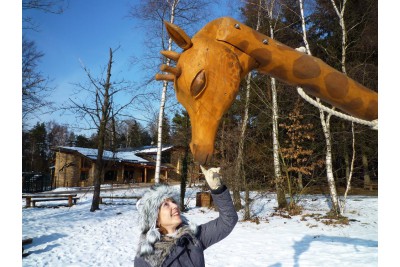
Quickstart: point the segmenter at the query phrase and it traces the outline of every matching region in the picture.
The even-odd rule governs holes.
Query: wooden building
[[[154,182],[155,170],[156,165],[154,157],[157,147],[151,146],[147,146],[136,149],[128,149],[119,151],[115,153],[108,151],[104,151],[103,156],[103,173],[101,179],[102,184],[144,183]],[[62,146],[51,149],[55,152],[53,179],[53,185],[55,188],[60,187],[75,187],[90,186],[94,185],[94,169],[97,156],[97,149],[77,147],[69,147]],[[160,178],[161,182],[167,182],[171,173],[176,177],[175,164],[170,163],[172,149],[172,145],[167,147],[163,147],[162,152],[163,157],[160,172]]]

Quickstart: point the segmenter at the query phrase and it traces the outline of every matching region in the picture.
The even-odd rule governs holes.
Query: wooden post
[[[72,205],[72,197],[74,196],[70,195],[68,197],[68,206],[71,207]]]
[[[30,207],[31,205],[31,197],[29,196],[27,197],[26,198],[26,207]]]

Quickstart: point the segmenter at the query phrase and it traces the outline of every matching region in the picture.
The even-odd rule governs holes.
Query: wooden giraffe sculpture
[[[251,70],[255,69],[262,73],[270,75],[290,85],[303,87],[304,91],[334,106],[355,117],[366,120],[375,120],[378,116],[378,97],[377,93],[363,86],[325,63],[319,59],[305,54],[276,41],[229,17],[223,17],[210,22],[191,38],[181,28],[165,21],[166,30],[174,42],[184,50],[181,54],[171,51],[160,52],[168,58],[176,61],[176,67],[162,65],[160,69],[168,74],[156,74],[156,80],[162,80],[173,81],[177,99],[186,109],[190,117],[192,128],[192,138],[190,146],[195,161],[201,164],[209,162],[213,153],[215,138],[221,118],[233,103],[238,92],[240,82]]]

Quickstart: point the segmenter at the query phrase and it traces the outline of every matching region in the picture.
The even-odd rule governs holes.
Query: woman
[[[226,186],[221,183],[219,172],[220,168],[211,168],[208,170],[200,166],[203,173],[210,188],[214,203],[218,207],[219,217],[207,223],[197,226],[189,222],[179,211],[179,193],[166,185],[157,185],[152,187],[149,192],[144,195],[138,203],[139,217],[139,223],[141,230],[141,234],[138,248],[134,263],[136,267],[149,266],[153,267],[158,266],[182,266],[186,267],[195,266],[205,266],[204,257],[204,250],[228,236],[237,223],[238,217],[233,205],[229,191]]]

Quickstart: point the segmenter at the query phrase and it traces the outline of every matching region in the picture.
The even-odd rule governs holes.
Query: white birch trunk
[[[342,71],[344,73],[346,73],[346,69],[345,65],[346,59],[347,39],[347,35],[344,18],[344,14],[347,1],[348,0],[343,0],[342,8],[340,11],[337,7],[334,0],[331,0],[331,2],[335,11],[339,18],[339,23],[341,27],[342,31],[342,57],[341,61]]]
[[[274,169],[275,179],[280,179],[281,175],[281,171],[279,157],[279,150],[278,129],[278,111],[277,98],[276,85],[275,78],[271,78],[272,103],[272,114],[273,136],[273,149]]]
[[[275,178],[276,180],[280,180],[281,176],[281,170],[279,158],[279,150],[278,129],[278,106],[277,101],[276,82],[275,78],[271,78],[271,84],[272,106],[272,114],[273,136],[273,150],[274,172]],[[271,25],[270,28],[270,36],[273,40],[274,36],[274,31]],[[271,20],[272,14],[272,8],[269,15],[269,16]]]
[[[157,185],[160,181],[160,172],[161,165],[162,143],[162,133],[163,123],[164,111],[166,99],[166,93],[168,85],[168,81],[163,81],[163,85],[161,98],[159,115],[158,122],[157,148],[156,165],[154,181]],[[174,23],[175,11],[176,6],[180,0],[176,0],[172,2],[171,7],[171,12],[170,23]],[[172,40],[173,39],[169,38],[168,43],[168,51],[172,51]],[[170,66],[170,59],[167,59],[166,65]]]
[[[271,78],[271,85],[272,107],[272,124],[273,128],[272,132],[273,144],[273,157],[274,171],[275,185],[277,193],[278,208],[286,208],[287,204],[286,200],[285,193],[282,186],[283,184],[281,172],[281,168],[279,154],[278,124],[278,108],[276,86],[276,82],[275,78]],[[273,17],[273,13],[275,1],[270,1],[269,6],[266,2],[266,9],[268,13],[268,18],[270,22],[269,31],[270,29],[270,38],[274,39],[274,29],[272,25]]]
[[[344,14],[346,6],[347,0],[343,0],[342,6],[341,10],[339,10],[334,0],[330,0],[336,13],[339,19],[339,24],[341,28],[342,32],[342,49],[341,64],[342,72],[346,74],[346,59],[347,39],[347,34],[344,17]],[[344,198],[341,204],[340,209],[340,214],[344,213],[346,197],[348,192],[350,188],[351,179],[353,170],[355,154],[355,146],[354,123],[352,123],[352,129],[353,149],[353,153],[352,160],[348,177],[346,177],[347,181],[347,184],[345,193]]]
[[[354,124],[352,121],[352,148],[353,150],[352,157],[349,174],[347,178],[347,183],[346,188],[340,208],[340,213],[343,214],[345,210],[346,199],[347,197],[348,192],[351,188],[351,183],[352,175],[354,167],[355,155],[355,137],[354,128]]]
[[[246,177],[243,166],[244,162],[243,159],[244,143],[247,127],[249,115],[250,94],[252,74],[250,71],[246,79],[246,92],[245,105],[244,114],[242,122],[241,132],[240,135],[238,153],[236,167],[236,174],[240,176],[241,175],[246,189],[245,208],[245,212],[244,219],[250,219],[250,215],[248,191]],[[259,3],[257,15],[257,20],[256,31],[258,31],[260,26],[261,12],[260,13],[261,5],[261,0],[259,0]]]
[[[333,173],[332,156],[332,146],[331,142],[330,123],[331,114],[328,114],[325,120],[325,113],[321,110],[320,109],[320,117],[324,135],[325,136],[326,146],[326,169],[327,179],[331,197],[332,205],[332,211],[334,211],[338,216],[340,211],[338,197]]]
[[[332,160],[332,149],[330,129],[330,120],[331,114],[328,114],[325,121],[325,115],[322,109],[319,109],[320,113],[320,118],[326,143],[326,171],[327,179],[331,197],[332,205],[332,209],[338,216],[340,212],[339,206],[339,202],[333,173]],[[306,28],[304,14],[303,1],[299,0],[299,3],[301,15],[303,36],[303,42],[305,43],[307,54],[311,55],[311,51],[308,44],[306,32]],[[318,103],[321,101],[317,98]]]

